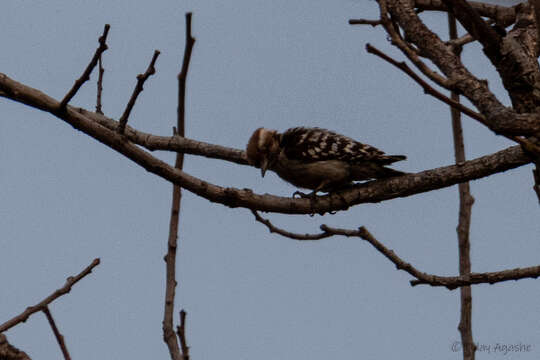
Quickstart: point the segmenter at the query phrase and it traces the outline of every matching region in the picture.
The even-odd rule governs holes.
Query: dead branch
[[[351,19],[348,21],[349,25],[370,25],[373,27],[375,27],[382,24],[381,20],[363,19]]]
[[[187,344],[185,327],[186,321],[186,317],[187,313],[182,309],[180,312],[180,324],[177,328],[177,334],[180,341],[183,356],[183,360],[188,360],[190,359],[189,350],[190,349],[188,345]]]
[[[454,100],[447,97],[432,87],[415,73],[405,62],[398,62],[375,47],[367,43],[366,48],[367,52],[375,55],[390,63],[404,72],[408,75],[423,88],[424,92],[447,104],[453,108],[486,125],[485,118],[480,114]]]
[[[392,44],[399,48],[403,53],[416,67],[419,70],[432,81],[444,88],[451,90],[453,85],[448,79],[433,70],[420,59],[418,49],[412,48],[410,43],[405,41],[399,33],[399,28],[397,23],[392,18],[392,22],[388,17],[387,0],[379,0],[380,18],[381,23],[390,37]]]
[[[407,38],[419,48],[421,52],[431,60],[447,77],[453,84],[452,88],[467,97],[486,119],[489,128],[497,134],[514,135],[534,135],[540,131],[540,118],[532,112],[527,114],[505,107],[488,88],[487,83],[478,79],[465,68],[459,59],[441,39],[424,25],[409,2],[405,0],[392,0],[389,4],[388,9],[404,31]],[[510,122],[510,118],[515,119]],[[522,129],[516,132],[518,128]]]
[[[58,289],[50,295],[34,306],[30,306],[24,311],[20,314],[0,325],[0,333],[5,332],[5,331],[22,322],[26,322],[27,319],[33,314],[39,311],[41,311],[47,306],[59,297],[64,295],[70,292],[73,285],[92,272],[93,268],[99,265],[101,259],[97,258],[92,261],[92,263],[83,270],[77,275],[73,277],[68,277],[64,286]]]
[[[102,56],[100,56],[98,62],[98,68],[99,72],[98,73],[97,90],[96,109],[96,113],[103,115],[102,106],[102,102],[103,82],[103,78],[105,70],[104,69],[102,65]]]
[[[0,334],[0,359],[5,360],[31,360],[29,356],[24,352],[18,349],[9,343],[6,336],[4,334]]]
[[[479,41],[483,46],[484,51],[489,58],[500,56],[501,37],[495,30],[488,25],[467,1],[463,0],[442,0],[442,1],[450,11],[460,22],[472,37]]]
[[[480,178],[521,166],[532,161],[521,149],[511,148],[458,165],[453,165],[388,179],[367,182],[335,194],[317,197],[315,203],[308,199],[297,199],[255,194],[250,190],[242,190],[234,188],[223,188],[199,179],[179,170],[156,158],[138,146],[127,141],[125,137],[100,125],[80,111],[68,105],[66,111],[58,113],[58,101],[39,91],[17,82],[0,73],[0,89],[8,94],[10,99],[47,111],[85,133],[122,154],[147,170],[161,177],[213,202],[217,202],[232,207],[243,207],[255,210],[293,214],[303,214],[322,213],[346,209],[356,204],[378,202],[447,187],[461,182]]]
[[[71,358],[68,350],[64,340],[64,336],[60,333],[47,305],[42,310],[46,316],[49,323],[57,341],[59,345],[65,360],[71,360]]]
[[[110,25],[106,24],[102,35],[99,39],[99,46],[96,50],[90,62],[83,73],[80,78],[76,80],[72,88],[68,92],[65,96],[60,103],[60,109],[63,110],[69,102],[76,94],[80,88],[84,83],[90,79],[90,74],[96,65],[103,52],[108,49],[106,42],[107,36],[110,29]]]
[[[145,82],[149,77],[155,73],[155,63],[160,53],[158,50],[155,50],[151,61],[145,73],[137,75],[137,83],[131,96],[124,112],[119,120],[118,128],[117,131],[121,134],[123,134],[126,125],[130,114],[139,94],[143,91],[143,87]]]
[[[168,250],[165,256],[166,268],[166,287],[163,326],[163,337],[172,359],[189,359],[184,352],[184,344],[182,344],[182,354],[173,327],[173,320],[176,280],[176,263],[177,243],[179,219],[182,194],[180,185],[174,184],[173,189],[170,221],[168,241]],[[178,77],[178,100],[177,123],[177,134],[183,138],[185,134],[185,112],[186,82],[192,50],[195,40],[192,36],[191,25],[192,13],[186,13],[186,40],[182,67]],[[174,167],[182,172],[184,160],[184,153],[177,153]]]
[[[482,16],[490,18],[494,20],[501,26],[505,27],[510,25],[516,21],[516,14],[515,7],[508,7],[480,2],[469,1],[469,3],[476,12]],[[442,0],[415,0],[415,7],[422,10],[443,11],[448,11],[448,9]]]
[[[529,278],[537,279],[540,275],[540,266],[531,266],[533,267],[517,268],[495,272],[477,273],[471,273],[467,275],[454,277],[446,276],[435,276],[431,279],[423,279],[411,280],[410,282],[412,286],[423,285],[428,285],[436,287],[446,287],[452,290],[452,289],[463,286],[486,283],[491,284],[513,280],[519,280]]]
[[[257,211],[251,210],[252,214],[255,216],[255,220],[263,224],[268,228],[271,233],[276,233],[288,238],[296,240],[319,240],[327,238],[334,235],[330,233],[325,231],[317,234],[301,234],[293,233],[275,226],[268,220],[263,218],[259,215]]]
[[[461,277],[471,272],[469,231],[471,219],[471,210],[474,200],[470,192],[470,187],[468,182],[458,184],[459,194],[459,211],[457,231],[459,254],[459,271]],[[474,360],[475,356],[475,350],[472,332],[472,291],[470,286],[464,286],[460,288],[460,302],[461,300],[460,322],[458,328],[460,332],[464,360]],[[457,165],[466,161],[462,124],[461,123],[461,113],[453,107],[450,108],[452,125],[455,161]],[[457,39],[457,27],[456,20],[453,14],[449,11],[448,15],[449,33],[451,41]],[[452,92],[451,95],[452,100],[459,103],[460,99],[456,92]]]
[[[330,227],[324,224],[320,226],[322,232],[317,234],[296,234],[277,227],[268,220],[264,219],[259,216],[259,221],[269,228],[271,232],[277,233],[287,238],[298,240],[316,240],[333,236],[338,235],[349,237],[358,237],[366,241],[393,263],[398,270],[402,270],[417,278],[410,281],[411,286],[423,284],[428,284],[435,287],[445,287],[450,290],[469,285],[487,283],[492,284],[505,281],[540,277],[540,266],[514,269],[488,273],[472,273],[460,276],[453,277],[439,276],[426,273],[419,270],[399,257],[393,250],[389,249],[379,241],[363,226],[356,230],[343,229]]]

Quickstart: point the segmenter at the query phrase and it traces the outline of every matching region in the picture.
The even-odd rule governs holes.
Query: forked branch
[[[155,73],[155,63],[160,53],[158,50],[155,50],[151,61],[145,73],[137,75],[137,83],[125,109],[124,112],[119,120],[118,128],[117,131],[121,134],[123,134],[130,114],[139,94],[143,91],[143,87],[145,82],[149,77]]]
[[[179,348],[178,340],[173,328],[173,318],[175,299],[175,289],[177,284],[176,277],[176,262],[179,218],[181,206],[182,190],[180,185],[174,183],[173,187],[171,211],[167,247],[167,253],[164,258],[166,263],[166,283],[163,326],[163,338],[168,347],[171,358],[189,360],[189,355],[184,352],[187,347],[183,342]],[[195,40],[192,36],[191,25],[192,13],[186,13],[186,41],[182,67],[178,77],[178,104],[176,132],[178,136],[183,138],[185,134],[185,113],[186,81],[192,50]],[[182,171],[184,160],[184,153],[179,152],[176,156],[175,169]]]
[[[68,277],[64,286],[58,289],[51,294],[40,302],[33,306],[28,307],[25,311],[0,325],[0,333],[5,331],[22,322],[24,322],[33,314],[39,311],[41,311],[47,306],[59,297],[66,294],[70,292],[72,287],[78,282],[86,276],[92,272],[93,268],[99,265],[101,259],[97,258],[92,261],[92,263],[74,277]]]
[[[411,286],[425,284],[437,287],[445,287],[450,290],[469,285],[487,283],[492,284],[512,280],[517,280],[527,278],[536,278],[540,277],[540,266],[536,266],[495,272],[483,273],[473,273],[466,275],[452,277],[432,275],[421,271],[401,258],[393,251],[380,242],[363,226],[356,230],[343,229],[330,227],[324,224],[320,226],[322,232],[315,234],[303,234],[293,233],[275,226],[268,220],[261,217],[254,212],[257,221],[265,225],[271,232],[279,234],[284,237],[296,240],[318,240],[332,237],[336,235],[361,238],[366,241],[395,265],[398,270],[402,270],[412,275],[415,279],[410,281]]]
[[[106,24],[102,35],[99,39],[99,46],[96,50],[90,62],[79,79],[76,80],[72,88],[68,92],[65,96],[60,103],[59,107],[62,112],[69,102],[75,95],[83,84],[90,79],[90,75],[92,71],[95,67],[98,61],[101,57],[102,53],[108,49],[106,42],[109,30],[110,30],[110,25]]]

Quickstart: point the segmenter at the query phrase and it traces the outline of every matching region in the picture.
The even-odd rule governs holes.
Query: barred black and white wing
[[[387,155],[382,151],[369,145],[360,143],[349,137],[324,129],[318,128],[296,127],[288,130],[281,135],[280,145],[289,159],[302,161],[306,163],[329,160],[340,160],[352,164],[356,164],[366,162],[373,162],[382,165],[386,165],[397,161],[406,159],[406,156],[400,155]]]

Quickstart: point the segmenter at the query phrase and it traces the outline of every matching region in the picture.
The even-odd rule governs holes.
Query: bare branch
[[[469,1],[469,3],[474,10],[483,17],[487,17],[495,20],[498,25],[506,27],[510,25],[516,21],[516,14],[515,7],[508,7],[480,2]],[[422,10],[448,11],[448,9],[441,0],[415,0],[415,7]]]
[[[48,306],[45,306],[42,310],[46,316],[55,336],[62,352],[65,360],[71,360],[71,358],[69,354],[69,352],[65,343],[63,335],[60,333],[57,327],[53,317],[49,310]]]
[[[501,56],[501,36],[485,22],[482,18],[472,7],[466,0],[441,0],[443,2],[471,35],[481,43],[486,54],[490,59]]]
[[[183,153],[202,156],[215,159],[223,160],[242,165],[248,165],[247,159],[243,150],[230,148],[222,146],[194,140],[176,135],[172,136],[159,136],[139,131],[127,125],[124,134],[129,141],[146,148],[151,151],[160,150],[181,152]],[[115,131],[118,125],[116,121],[107,117],[94,113],[81,108],[76,108],[77,111],[84,116],[111,130]]]
[[[393,250],[389,249],[380,242],[363,226],[356,230],[343,229],[330,227],[324,224],[320,226],[322,232],[317,234],[298,234],[287,231],[274,226],[271,222],[259,216],[256,212],[252,211],[258,221],[264,224],[273,233],[277,233],[287,238],[298,240],[317,240],[337,235],[349,237],[358,237],[366,241],[393,263],[397,269],[405,271],[417,279],[410,281],[411,286],[423,284],[428,284],[432,286],[441,286],[453,290],[459,287],[468,286],[474,284],[488,283],[491,284],[511,280],[517,280],[525,278],[538,278],[540,275],[540,266],[524,268],[519,268],[497,272],[485,273],[470,273],[455,277],[451,277],[439,276],[426,273],[419,270],[399,257]]]
[[[138,146],[128,141],[116,132],[102,126],[85,115],[84,111],[68,106],[65,112],[58,112],[58,101],[39,91],[17,82],[0,73],[0,89],[8,94],[11,99],[51,113],[69,124],[122,154],[147,170],[161,177],[213,202],[217,202],[232,207],[241,207],[263,211],[296,214],[322,213],[345,209],[356,204],[382,201],[416,194],[446,187],[465,181],[477,179],[524,165],[533,161],[518,147],[512,147],[502,151],[457,165],[453,165],[388,179],[367,182],[335,194],[318,197],[313,202],[309,199],[288,198],[269,195],[258,195],[247,189],[223,188],[199,179],[179,170],[156,158]]]
[[[96,109],[96,113],[103,115],[102,107],[102,103],[103,81],[103,76],[105,71],[102,65],[102,58],[100,55],[98,62],[98,69],[99,69],[97,85],[97,92]]]
[[[466,34],[456,39],[452,39],[446,42],[446,44],[450,46],[454,53],[460,53],[464,45],[471,43],[475,41],[476,41],[470,34]]]
[[[474,77],[463,65],[459,59],[439,37],[427,28],[417,16],[409,1],[405,0],[392,0],[388,8],[392,15],[404,30],[407,38],[419,48],[421,52],[437,65],[440,70],[451,80],[453,89],[466,96],[485,117],[490,129],[498,134],[515,135],[533,135],[540,131],[540,119],[534,112],[518,114],[518,112],[504,106],[488,88],[487,83]],[[506,59],[509,68],[511,63],[510,59]]]
[[[449,98],[436,90],[432,87],[415,73],[410,68],[405,62],[398,62],[373,46],[368,43],[366,46],[366,50],[370,53],[375,55],[390,63],[404,72],[408,75],[424,89],[424,92],[449,105],[453,108],[469,116],[485,125],[487,125],[485,118],[480,114],[470,109],[456,101]]]
[[[188,345],[187,344],[185,327],[186,321],[186,312],[182,309],[180,312],[180,324],[177,328],[177,334],[180,341],[183,356],[183,360],[188,360],[190,359],[189,350],[190,349]]]
[[[103,52],[108,49],[106,42],[107,36],[110,29],[110,25],[106,24],[102,35],[99,39],[99,46],[96,50],[90,62],[83,73],[80,78],[76,80],[73,86],[70,90],[65,96],[60,103],[60,109],[63,110],[69,102],[75,95],[83,84],[90,79],[90,74],[96,65]]]
[[[288,238],[296,240],[318,240],[328,238],[334,235],[325,231],[317,234],[301,234],[293,233],[275,226],[268,220],[263,218],[259,215],[257,211],[251,210],[257,221],[263,224],[268,228],[271,233],[276,233]]]
[[[453,84],[448,81],[448,79],[442,76],[424,63],[419,57],[417,49],[413,49],[407,41],[406,43],[398,32],[399,29],[394,21],[390,21],[388,17],[387,0],[379,0],[380,14],[380,19],[381,23],[391,39],[392,44],[398,47],[417,68],[426,76],[431,80],[440,86],[450,90],[452,88]]]
[[[496,272],[478,273],[471,273],[467,275],[453,277],[441,276],[435,276],[431,279],[425,279],[411,280],[410,282],[412,286],[421,285],[428,285],[436,287],[446,287],[452,290],[457,287],[469,285],[486,283],[491,284],[513,280],[519,280],[529,278],[536,278],[540,277],[540,266],[533,266],[531,267],[510,269]]]
[[[92,272],[93,268],[99,265],[101,259],[97,258],[92,261],[93,262],[77,275],[73,277],[68,277],[64,286],[58,289],[39,303],[33,306],[28,307],[27,309],[20,314],[0,325],[0,333],[5,332],[5,331],[22,322],[25,322],[30,316],[36,312],[41,311],[52,302],[57,299],[57,298],[70,292],[73,285]]]
[[[178,184],[174,184],[173,189],[170,221],[168,241],[168,250],[165,256],[166,268],[166,287],[163,326],[163,338],[168,347],[172,359],[189,359],[183,351],[185,344],[182,344],[182,355],[180,349],[177,338],[173,329],[173,320],[176,280],[176,259],[178,230],[179,218],[182,194],[181,188]],[[195,40],[192,36],[191,25],[192,13],[186,13],[186,40],[182,67],[178,77],[178,100],[177,123],[177,131],[179,136],[184,138],[185,132],[185,111],[186,81],[192,50]],[[177,153],[175,164],[175,168],[181,171],[183,169],[184,157],[184,153]]]
[[[469,230],[471,218],[471,210],[474,200],[470,193],[470,187],[468,182],[458,184],[459,194],[459,212],[457,232],[458,237],[459,257],[459,272],[461,276],[471,273]],[[470,286],[465,286],[460,288],[461,311],[459,329],[461,336],[463,355],[464,360],[474,360],[475,356],[475,347],[472,334],[472,292]],[[450,108],[451,114],[456,165],[465,162],[465,149],[461,119],[461,113],[452,107]],[[451,41],[457,39],[457,27],[456,20],[453,14],[449,11],[448,15],[449,33]],[[452,92],[451,95],[452,100],[459,103],[459,96],[456,92]]]
[[[6,336],[4,334],[0,334],[0,359],[5,360],[31,360],[29,356],[24,352],[11,345],[8,341]]]
[[[351,19],[348,21],[349,25],[370,25],[373,27],[375,27],[382,24],[381,20],[361,19]]]
[[[154,65],[160,53],[158,50],[155,50],[151,61],[147,69],[144,74],[137,75],[137,83],[130,99],[123,114],[119,120],[118,128],[117,131],[121,134],[123,134],[126,125],[131,111],[136,101],[138,96],[143,90],[143,86],[148,77],[155,73],[155,69]]]
[[[417,279],[409,281],[413,287],[420,284],[428,284],[432,286],[441,286],[453,290],[459,287],[475,284],[487,283],[492,284],[505,281],[522,279],[527,278],[538,278],[540,275],[540,266],[529,267],[488,273],[472,273],[455,277],[438,276],[425,273],[420,271],[410,264],[404,261],[391,250],[387,248],[374,237],[365,227],[361,227],[357,230],[351,230],[332,228],[322,224],[321,230],[337,235],[341,235],[349,237],[359,237],[367,241],[394,264],[398,270],[403,270]]]

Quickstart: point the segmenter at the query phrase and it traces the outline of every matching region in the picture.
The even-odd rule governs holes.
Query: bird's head
[[[280,138],[277,131],[263,128],[257,128],[252,135],[247,145],[246,151],[248,162],[252,165],[261,168],[261,175],[264,177],[266,170],[272,167],[278,158],[280,150]]]

